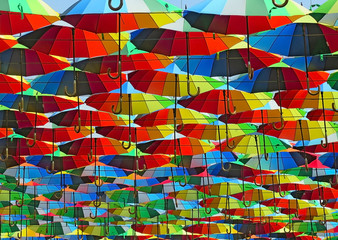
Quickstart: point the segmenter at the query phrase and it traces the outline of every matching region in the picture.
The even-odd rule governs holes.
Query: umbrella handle
[[[328,201],[324,199],[322,200],[320,200],[320,204],[323,208],[324,207],[327,205]]]
[[[81,119],[79,115],[78,120],[78,125],[76,125],[74,126],[74,130],[76,133],[80,133],[81,129]]]
[[[187,178],[185,173],[184,176],[184,182],[183,184],[180,180],[179,183],[179,184],[181,187],[185,187],[187,184]]]
[[[280,183],[279,182],[279,187],[278,188],[279,194],[282,198],[286,196],[286,192],[284,191],[282,194],[281,187]]]
[[[250,231],[249,229],[249,233],[245,235],[245,237],[243,238],[247,239],[251,239],[252,235],[251,229]]]
[[[73,84],[73,92],[71,93],[68,92],[68,86],[64,86],[65,94],[69,97],[75,97],[77,94],[77,83],[76,79],[74,79]]]
[[[313,95],[311,96],[315,96],[319,94],[321,90],[321,88],[319,84],[318,89],[319,90],[315,91],[310,90],[309,86],[307,88],[308,94]],[[308,86],[309,84],[309,82],[307,82]]]
[[[119,61],[118,64],[118,71],[116,76],[112,76],[111,73],[111,68],[108,68],[107,73],[110,78],[114,80],[119,78],[120,76],[121,78],[122,66],[121,61]]]
[[[117,105],[116,110],[114,110],[115,106],[113,104],[112,107],[112,112],[115,114],[120,114],[122,111],[122,95],[120,95],[118,104]],[[119,105],[119,109],[118,107]]]
[[[91,212],[90,214],[91,215],[89,215],[91,219],[96,219],[97,217],[97,206],[95,209],[95,214],[94,216]]]
[[[142,172],[147,170],[145,162],[143,165],[143,169],[140,169],[139,166],[139,162],[137,158],[136,163],[136,169],[138,172]]]
[[[237,110],[236,106],[233,106],[234,110],[232,112],[230,109],[230,99],[231,98],[227,97],[227,105],[228,113],[231,115],[233,115],[237,113],[237,111],[236,108]]]
[[[109,8],[113,11],[117,11],[121,9],[123,5],[123,0],[120,0],[120,2],[118,6],[117,7],[113,7],[112,4],[112,0],[109,0],[108,3]]]
[[[338,111],[335,106],[335,105],[334,101],[332,104],[332,108],[334,112],[338,112]]]
[[[55,192],[54,195],[55,199],[56,197],[56,200],[60,200],[62,198],[63,194],[62,190],[59,192]]]
[[[196,94],[192,94],[191,92],[190,81],[189,77],[187,77],[187,91],[189,96],[194,97],[195,97],[200,94],[200,87],[197,87],[197,93]]]
[[[127,150],[128,149],[131,147],[131,135],[129,132],[129,138],[127,146],[126,144],[125,146],[125,142],[122,142],[122,147]]]
[[[327,148],[328,146],[328,138],[326,134],[325,137],[325,144],[323,139],[322,141],[321,139],[321,145],[323,148]]]
[[[288,4],[289,0],[285,0],[284,3],[280,4],[276,3],[276,0],[272,0],[273,5],[279,8],[280,8],[284,7]]]
[[[253,181],[255,185],[260,187],[263,186],[263,179],[262,174],[260,174],[261,182],[262,183],[258,184],[255,177]]]
[[[232,166],[228,161],[228,164],[229,165],[227,169],[226,167],[225,169],[223,159],[221,159],[221,163],[222,169],[223,171],[228,172],[231,170]]]
[[[93,204],[96,208],[101,206],[102,203],[101,198],[100,196],[98,200],[97,198],[93,203]]]
[[[87,155],[88,161],[91,162],[93,161],[93,153],[92,148],[89,153]]]
[[[251,66],[251,64],[252,63],[248,62],[248,76],[250,80],[252,80],[254,76],[254,70]]]
[[[284,127],[284,119],[282,118],[282,114],[281,116],[281,122],[280,120],[281,126],[280,127],[276,127],[276,123],[275,121],[272,125],[273,129],[277,131],[281,131]]]
[[[247,204],[245,199],[244,190],[243,193],[243,198],[242,202],[245,207],[247,208],[251,206],[252,202],[251,201],[247,201],[250,203]]]
[[[98,187],[101,187],[104,183],[100,178],[99,176],[95,181],[95,185]]]
[[[33,143],[31,144],[28,142],[31,140],[27,139],[26,141],[26,145],[29,147],[33,147],[35,145],[36,141],[36,129],[35,129],[33,137]]]
[[[53,174],[51,173],[55,172],[55,165],[53,160],[51,163],[51,168],[52,168],[50,171],[49,167],[46,167],[46,170],[48,174]]]
[[[137,210],[135,205],[134,210],[133,212],[130,207],[128,210],[129,214],[132,214],[130,215],[135,214],[136,214]]]
[[[285,226],[284,228],[284,232],[287,233],[291,233],[292,229],[291,228],[287,228],[290,230],[286,230]]]
[[[177,127],[179,126],[175,126],[175,131],[178,132],[182,132],[184,128],[184,123],[181,123],[180,128]]]
[[[4,162],[8,160],[8,155],[9,157],[8,151],[8,147],[6,147],[6,151],[5,149],[6,153],[5,158],[3,158],[3,155],[0,155],[0,160]]]
[[[18,104],[18,109],[21,113],[24,112],[24,100],[22,96],[21,95],[21,99],[19,103]]]

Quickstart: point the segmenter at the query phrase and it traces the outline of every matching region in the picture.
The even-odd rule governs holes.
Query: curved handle
[[[101,187],[104,183],[100,178],[99,176],[98,176],[94,183],[96,183],[94,184],[98,187]]]
[[[229,114],[232,115],[236,114],[237,113],[237,109],[236,106],[233,106],[233,109],[235,110],[231,111],[230,106],[230,99],[227,95],[227,109]]]
[[[263,179],[261,174],[260,173],[261,182],[262,183],[258,184],[255,177],[253,181],[255,185],[260,187],[263,186]]]
[[[175,131],[178,132],[182,132],[184,128],[184,123],[181,123],[180,128],[177,127],[179,126],[175,126]]]
[[[122,65],[120,60],[118,63],[118,71],[116,76],[112,76],[111,73],[111,68],[108,68],[107,73],[110,78],[114,80],[119,78],[120,76],[121,78],[122,69]]]
[[[329,136],[325,135],[325,142],[324,144],[324,140],[321,140],[321,145],[323,148],[327,148],[328,146],[328,137]]]
[[[187,184],[187,177],[185,173],[184,176],[184,183],[181,182],[183,181],[179,181],[179,185],[182,187],[185,187]]]
[[[95,207],[100,207],[102,203],[101,198],[100,196],[99,198],[94,201],[93,204]]]
[[[273,5],[279,8],[280,8],[284,7],[288,4],[289,0],[286,0],[281,4],[276,3],[276,0],[272,0]]]
[[[139,166],[139,161],[140,160],[136,159],[136,166],[137,164],[136,168],[138,169],[135,169],[139,172],[143,172],[147,170],[147,167],[145,163],[143,165],[143,169],[140,169]]]
[[[245,207],[247,208],[251,206],[252,202],[251,201],[247,201],[250,203],[247,204],[245,199],[244,190],[243,188],[243,198],[242,202]]]
[[[68,86],[64,86],[64,90],[66,95],[69,97],[75,97],[77,94],[77,83],[76,79],[74,79],[73,84],[73,92],[71,93],[68,92]]]
[[[63,195],[63,191],[61,190],[60,192],[56,192],[55,191],[54,196],[56,200],[60,200],[61,199]]]
[[[313,95],[311,96],[315,96],[319,94],[321,90],[321,88],[319,84],[318,89],[319,90],[315,91],[310,90],[308,77],[307,79],[307,86],[308,84],[307,89],[308,94]]]
[[[119,98],[119,101],[116,107],[116,110],[114,109],[115,107],[116,106],[112,105],[112,112],[115,114],[120,114],[122,111],[122,94]]]
[[[22,192],[22,199],[20,204],[18,199],[17,201],[16,199],[16,206],[21,208],[23,205],[24,201],[23,197],[24,195]]]
[[[278,188],[279,194],[282,198],[286,196],[286,192],[284,191],[282,194],[281,187],[280,183],[279,182],[279,187]]]
[[[264,148],[264,157],[267,162],[269,159],[269,155],[266,151],[265,145]]]
[[[286,227],[284,227],[284,232],[287,233],[291,233],[292,229],[291,231],[291,228],[287,228],[289,229],[287,232]],[[291,224],[290,222],[289,224]]]
[[[81,129],[81,119],[79,115],[78,120],[78,125],[76,125],[74,126],[74,130],[76,133],[80,133]]]
[[[249,229],[249,233],[245,235],[245,239],[251,239],[252,235],[252,231],[250,230]]]
[[[320,204],[323,208],[324,207],[327,205],[328,201],[324,199],[322,200],[320,200]]]
[[[95,214],[94,216],[91,212],[90,214],[91,215],[89,215],[91,219],[96,219],[97,217],[97,208],[95,208]]]
[[[334,101],[332,104],[332,108],[334,112],[338,112],[338,111],[335,106],[335,105]]]
[[[24,100],[22,96],[21,95],[21,99],[19,103],[18,104],[18,109],[21,113],[24,112]]]
[[[122,142],[122,147],[127,150],[128,149],[131,147],[131,134],[129,131],[129,138],[128,143],[126,146],[125,143],[126,142]]]
[[[197,87],[197,93],[196,94],[192,94],[191,91],[190,83],[190,79],[191,78],[187,77],[187,91],[189,96],[194,97],[195,97],[200,94],[200,87]]]
[[[0,160],[4,162],[7,161],[9,156],[8,151],[8,147],[7,146],[5,151],[6,151],[5,157],[4,159],[2,153],[0,156]]]
[[[226,141],[227,147],[231,149],[234,149],[236,145],[235,141],[233,139],[232,144],[233,145],[229,145],[229,141]]]
[[[205,207],[205,210],[206,214],[210,214],[212,210],[211,208],[207,207]]]
[[[282,114],[281,116],[281,122],[280,120],[281,126],[280,127],[276,127],[276,122],[274,122],[272,126],[274,130],[279,131],[281,131],[284,127],[284,119],[282,118]]]
[[[228,172],[231,170],[232,166],[228,161],[228,164],[229,165],[228,168],[225,168],[224,166],[223,159],[221,159],[221,163],[222,169],[223,171]]]
[[[117,7],[113,7],[112,4],[112,0],[109,0],[108,3],[109,8],[113,11],[117,11],[121,9],[123,5],[123,0],[120,0],[119,5]]]
[[[55,172],[55,165],[53,160],[51,163],[51,171],[48,166],[47,168],[46,166],[46,172],[49,174],[51,174]]]
[[[128,210],[129,214],[134,215],[132,214],[136,214],[137,210],[136,207],[134,207],[134,211],[130,210],[133,208],[129,208]]]
[[[231,234],[232,232],[232,228],[233,227],[229,226],[229,232],[227,227],[226,230],[225,230],[227,234]]]
[[[35,130],[33,137],[33,142],[31,145],[29,142],[30,139],[27,139],[26,141],[26,145],[29,147],[33,147],[35,145],[36,141],[36,127]]]

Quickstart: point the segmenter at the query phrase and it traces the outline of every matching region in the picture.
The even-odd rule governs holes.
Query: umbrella
[[[310,14],[313,17],[320,23],[325,24],[331,26],[337,27],[337,16],[338,18],[337,11],[337,2],[333,0],[328,0],[323,4],[321,5]]]
[[[77,102],[71,98],[67,97],[62,97],[47,95],[36,96],[24,95],[21,96],[17,94],[0,94],[0,104],[9,108],[18,109],[23,111],[41,113],[48,113],[52,112],[61,111],[73,108],[77,106]],[[79,103],[82,104],[82,102]]]
[[[126,121],[119,117],[111,113],[104,112],[98,111],[80,110],[81,120],[77,110],[71,110],[69,111],[63,111],[54,115],[49,118],[51,122],[56,124],[60,126],[98,126],[102,127],[107,126],[113,126],[126,125]]]
[[[50,55],[60,56],[69,58],[73,58],[73,44],[76,44],[75,55],[77,57],[89,58],[108,55],[117,51],[119,47],[123,48],[125,44],[119,46],[116,39],[115,40],[117,34],[106,34],[100,37],[100,35],[87,31],[65,26],[54,26],[49,26],[34,31],[23,36],[18,39],[18,42],[26,46],[31,49]],[[128,41],[128,35],[123,34],[123,42]]]
[[[314,110],[309,111],[306,116],[309,120],[316,121],[323,121],[324,119],[324,113],[325,115],[327,121],[335,122],[337,121],[338,113],[332,110],[324,110],[324,112],[322,110],[318,109],[314,109]]]
[[[213,125],[193,124],[183,124],[185,125],[181,125],[181,128],[179,133],[187,137],[191,137],[193,138],[211,140],[218,140],[226,138],[226,126],[224,125]],[[257,130],[255,126],[253,125],[248,124],[244,123],[245,124],[229,124],[228,127],[228,137],[231,138],[256,132]]]
[[[333,89],[337,90],[338,88],[337,84],[338,85],[337,81],[338,79],[338,72],[334,72],[332,73],[331,73],[327,81],[327,82],[331,87]]]
[[[94,139],[86,138],[82,138],[84,139],[80,139],[63,144],[59,145],[60,150],[65,153],[71,155],[88,155],[94,148],[94,153],[98,155],[110,155],[117,154],[128,153],[128,151],[122,147],[122,143],[114,139],[102,138],[92,138]]]
[[[148,1],[125,0],[121,0],[119,4],[115,7],[111,1],[101,1],[99,2],[88,0],[84,2],[77,2],[61,14],[63,20],[69,23],[77,28],[86,30],[97,33],[116,32],[144,28],[160,27],[161,26],[175,21],[182,17],[179,15],[180,9],[163,1],[154,1],[150,4]],[[111,24],[107,24],[108,21]]]
[[[248,53],[246,48],[241,44],[236,45],[230,49],[219,53],[208,56],[193,56],[189,57],[189,70],[191,74],[196,75],[200,75],[213,77],[218,76],[231,76],[239,74],[248,72]],[[250,55],[251,67],[256,70],[266,67],[279,62],[281,57],[255,48],[250,48]],[[174,62],[180,69],[187,72],[187,64],[188,62],[186,57],[178,57]]]
[[[57,128],[53,129],[49,128],[23,128],[15,129],[16,134],[17,133],[28,138],[35,138],[35,139],[40,141],[55,142],[60,142],[69,141],[85,137],[89,135],[90,133],[89,129],[83,127],[79,133],[75,132],[73,128],[69,127],[67,128]]]
[[[0,52],[4,51],[8,49],[9,49],[18,43],[15,37],[14,37],[10,35],[0,35]]]
[[[97,133],[109,138],[112,138],[123,141],[128,141],[130,137],[132,142],[136,142],[136,134],[135,134],[137,131],[137,141],[141,142],[146,141],[148,141],[160,138],[164,138],[171,134],[172,134],[173,130],[174,130],[171,126],[167,125],[159,125],[161,126],[147,127],[143,127],[131,128],[131,130],[127,127],[123,126],[103,127],[97,127],[96,130]]]
[[[43,155],[37,155],[35,156],[28,156],[26,159],[27,162],[42,168],[50,168],[52,161],[54,162],[54,170],[59,171],[60,171],[77,168],[89,165],[90,163],[87,157],[88,156],[69,156],[59,157],[53,156],[55,157]]]
[[[338,48],[334,44],[336,37],[336,31],[323,25],[319,24],[309,16],[297,19],[294,23],[279,27],[274,30],[270,30],[262,33],[259,33],[251,37],[251,42],[252,46],[266,51],[288,56],[311,56],[321,54],[337,52]],[[304,46],[304,38],[306,42]]]
[[[295,68],[292,68],[283,63],[278,63],[280,64],[275,64],[267,68],[260,69],[254,72],[254,77],[250,80],[248,75],[241,76],[234,80],[230,82],[230,86],[234,87],[236,89],[252,93],[259,92],[269,92],[279,90],[306,89],[306,73],[302,71]],[[308,73],[308,77],[310,82],[310,86],[311,88],[315,87],[327,81],[328,75],[326,72],[314,71]]]
[[[262,107],[270,101],[270,96],[265,93],[260,93],[252,94],[234,90],[225,91],[227,90],[211,90],[211,91],[203,93],[194,97],[189,98],[180,100],[179,103],[187,108],[193,109],[197,111],[210,113],[215,114],[223,114],[227,113],[227,108],[229,109],[228,111],[241,112],[251,110],[257,108]],[[229,100],[227,104],[224,103],[226,98]]]
[[[31,83],[32,88],[42,93],[48,94],[59,95],[68,95],[64,92],[65,87],[70,88],[73,86],[74,76],[73,71],[68,70],[64,71],[59,71],[47,74],[34,79]],[[76,72],[78,80],[78,95],[86,95],[98,93],[108,92],[120,88],[119,81],[112,79],[107,75],[101,75],[90,73],[80,72]],[[124,74],[122,76],[122,84],[127,80]]]
[[[0,74],[0,82],[1,80],[0,87],[0,93],[10,93],[12,94],[17,93],[21,91],[21,86],[20,81],[21,80],[16,77],[12,77],[4,74]],[[30,84],[24,81],[23,84],[23,90],[25,91],[29,89],[30,88]]]
[[[129,114],[133,115],[138,114],[143,114],[153,112],[169,106],[174,103],[168,98],[163,97],[154,95],[141,93],[129,94],[123,94],[121,95],[117,93],[101,93],[103,94],[98,94],[90,96],[86,101],[86,104],[97,109],[101,111],[118,113],[117,112],[117,107],[122,111],[118,111],[121,114]],[[128,110],[130,105],[130,111]]]
[[[0,53],[0,57],[1,67],[0,72],[11,75],[15,75],[30,76],[35,75],[46,74],[52,72],[57,71],[70,66],[68,62],[62,61],[52,56],[29,49],[19,48],[12,48]]]
[[[174,124],[174,109],[163,109],[144,115],[140,115],[134,119],[134,123],[135,123],[141,126],[154,126],[161,125]],[[177,108],[176,119],[177,124],[190,124],[188,123],[195,124],[193,123],[207,124],[211,123],[217,120],[216,117],[204,114],[194,110],[183,108]]]
[[[174,85],[175,87],[175,74],[158,71],[146,70],[139,70],[128,74],[128,81],[132,84],[134,88],[145,93],[149,93],[154,94],[165,96],[175,96]],[[193,85],[192,89],[193,88],[200,88],[201,92],[205,92],[220,87],[224,85],[224,83],[214,78],[207,77],[195,75],[190,76],[190,80]],[[178,74],[178,87],[177,96],[188,96],[188,91],[186,81],[187,76],[182,74]]]
[[[0,127],[9,129],[10,128],[21,128],[37,126],[41,126],[45,125],[48,121],[48,119],[45,115],[41,114],[36,115],[32,113],[28,113],[24,112],[9,110],[1,110],[0,113]]]
[[[82,71],[100,74],[108,73],[108,70],[112,72],[117,72],[121,71],[144,70],[151,70],[163,68],[167,67],[173,61],[168,57],[163,55],[151,53],[145,53],[141,54],[136,54],[128,56],[121,56],[121,61],[119,60],[119,56],[112,55],[108,56],[98,57],[87,59],[74,63],[74,66]]]
[[[149,28],[135,31],[131,33],[131,42],[139,49],[149,52],[157,53],[169,56],[187,55],[187,43],[189,47],[188,51],[190,55],[209,55],[214,54],[217,52],[223,51],[244,40],[235,36],[228,36],[220,34],[216,34],[201,32],[184,32],[167,29],[153,29]]]
[[[177,138],[179,139],[165,140],[157,140],[142,144],[138,144],[139,149],[145,153],[156,154],[168,154],[172,155],[176,152],[179,156],[180,154],[185,155],[193,155],[202,154],[212,150],[214,145],[194,138]]]
[[[30,31],[36,29],[49,25],[54,22],[59,20],[59,14],[41,0],[34,0],[15,2],[9,0],[5,0],[2,4],[0,8],[1,13],[0,18],[1,25],[0,30],[0,34],[4,34],[13,35],[19,33]]]

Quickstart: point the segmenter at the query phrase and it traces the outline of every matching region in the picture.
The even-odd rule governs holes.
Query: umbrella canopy
[[[154,126],[161,125],[174,124],[174,109],[163,109],[144,115],[140,115],[134,119],[134,123],[135,123],[141,126]],[[217,120],[216,117],[204,114],[194,110],[183,108],[177,108],[176,119],[177,124],[208,124],[213,122]]]
[[[262,107],[268,103],[271,98],[269,94],[265,93],[260,93],[252,94],[239,91],[235,90],[228,90],[230,91],[222,90],[211,90],[211,91],[203,93],[194,97],[189,98],[178,101],[182,106],[202,112],[210,113],[215,114],[224,114],[228,111],[232,111],[236,107],[237,112],[242,112]],[[229,109],[227,111],[227,107],[225,103],[227,98],[228,98],[231,103],[227,104]]]
[[[134,88],[145,93],[149,93],[154,94],[165,96],[175,96],[175,81],[176,75],[178,78],[178,87],[176,95],[179,97],[184,96],[188,96],[188,91],[186,82],[187,76],[183,74],[176,74],[158,71],[146,70],[139,70],[128,74],[128,81],[132,84]],[[224,83],[214,78],[207,77],[203,76],[193,75],[189,77],[192,84],[192,88],[196,90],[199,87],[201,93],[220,87],[224,85]]]
[[[9,93],[13,94],[17,93],[21,91],[21,86],[20,79],[17,78],[19,77],[12,77],[4,74],[0,74],[0,93]],[[24,81],[22,85],[24,91],[28,90],[30,88],[30,84],[25,81]]]
[[[86,101],[86,104],[97,109],[98,110],[107,112],[111,112],[114,110],[112,106],[120,105],[121,109],[121,114],[129,114],[129,105],[131,106],[131,110],[130,115],[140,114],[144,114],[156,111],[169,106],[173,104],[173,101],[168,98],[163,97],[149,94],[138,93],[130,94],[122,94],[122,97],[120,101],[120,94],[116,93],[101,93],[103,94],[98,94],[90,96]],[[130,101],[128,100],[130,95]]]
[[[0,29],[0,34],[12,35],[33,30],[49,25],[54,22],[59,20],[59,14],[41,0],[30,0],[17,2],[15,1],[6,0],[1,3],[0,9],[1,14],[0,17],[1,26]]]
[[[98,1],[87,0],[84,2],[80,1],[70,7],[61,14],[63,20],[69,23],[77,28],[86,30],[97,33],[113,32],[124,31],[143,28],[152,28],[161,26],[175,21],[181,18],[180,9],[166,2],[157,0],[150,3],[146,1],[128,0],[124,0],[120,2],[120,6],[113,10],[109,8],[107,1]],[[118,15],[121,15],[120,28],[118,25]],[[114,8],[113,3],[110,2],[112,8]],[[108,21],[111,24],[107,24]]]
[[[237,45],[232,48],[228,50],[219,53],[208,56],[193,56],[189,57],[189,70],[191,74],[196,75],[200,75],[213,77],[218,76],[231,76],[239,74],[248,72],[248,51],[244,45]],[[250,56],[251,67],[256,70],[266,67],[279,62],[281,60],[279,56],[260,50],[256,48],[249,48]],[[173,62],[183,71],[187,71],[187,57],[179,57]]]
[[[214,1],[208,0],[210,1],[205,1],[190,8],[186,11],[184,17],[192,26],[208,32],[215,32],[227,34],[240,34],[253,33],[275,28],[279,26],[291,23],[294,18],[298,15],[305,15],[309,11],[293,1],[289,1],[287,5],[280,8],[276,8],[271,1],[266,0],[244,1],[239,3],[234,0],[218,0]],[[283,4],[281,0],[275,4]],[[292,18],[288,18],[288,16],[293,16]]]
[[[139,49],[149,52],[157,53],[169,56],[188,55],[209,55],[214,54],[217,52],[227,50],[244,39],[234,36],[228,36],[220,34],[216,34],[200,32],[184,32],[167,29],[150,29],[148,28],[135,31],[131,33],[131,42]],[[187,43],[189,47],[187,51]]]
[[[0,57],[1,67],[0,72],[5,74],[14,75],[19,75],[28,76],[46,74],[52,72],[57,71],[70,66],[69,62],[62,61],[52,56],[29,49],[19,48],[12,48],[0,53]]]
[[[108,55],[117,51],[119,47],[122,49],[128,39],[128,35],[123,33],[122,39],[123,43],[120,47],[117,42],[117,34],[111,35],[108,34],[101,36],[91,32],[79,29],[63,26],[56,26],[54,25],[43,28],[34,31],[19,38],[18,42],[26,46],[31,49],[50,55],[60,56],[69,58],[73,58],[73,44],[75,44],[75,57],[81,57],[88,58]]]
[[[31,83],[32,88],[42,93],[48,94],[59,95],[67,95],[65,91],[65,86],[69,89],[73,88],[74,76],[74,72],[70,70],[64,71],[59,71],[47,74],[34,79]],[[88,95],[97,93],[101,93],[108,92],[120,88],[120,81],[112,79],[107,75],[101,75],[90,73],[82,72],[80,71],[75,73],[78,80],[77,82],[78,86],[78,95]],[[122,83],[126,82],[126,77],[123,73],[122,78]]]
[[[168,57],[163,55],[151,53],[144,53],[140,54],[136,54],[128,56],[124,55],[121,56],[121,71],[146,70],[152,70],[164,68],[171,64],[172,60]],[[99,74],[104,74],[108,72],[108,69],[111,69],[111,72],[118,72],[119,64],[119,56],[113,55],[98,57],[87,59],[74,63],[75,67],[83,71]]]
[[[332,0],[329,0],[325,2],[325,3],[321,5],[311,13],[311,16],[315,18],[319,23],[325,24],[331,26],[337,27],[338,9],[337,11],[338,6],[336,1]]]
[[[297,69],[289,67],[283,64],[276,64],[266,68],[260,69],[254,72],[254,77],[250,80],[247,74],[236,79],[230,82],[230,86],[240,90],[252,93],[259,92],[268,92],[280,90],[305,89],[307,88],[306,82],[307,78],[306,73]],[[329,75],[325,72],[313,71],[315,72],[309,72],[308,76],[311,88],[316,87],[326,81]]]

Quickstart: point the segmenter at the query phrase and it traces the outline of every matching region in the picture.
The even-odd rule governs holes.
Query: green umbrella
[[[321,5],[315,10],[310,14],[313,17],[320,23],[330,25],[328,26],[333,26],[337,27],[338,25],[337,18],[338,20],[338,2],[335,0],[327,0],[326,2]],[[317,6],[319,4],[313,4]]]

